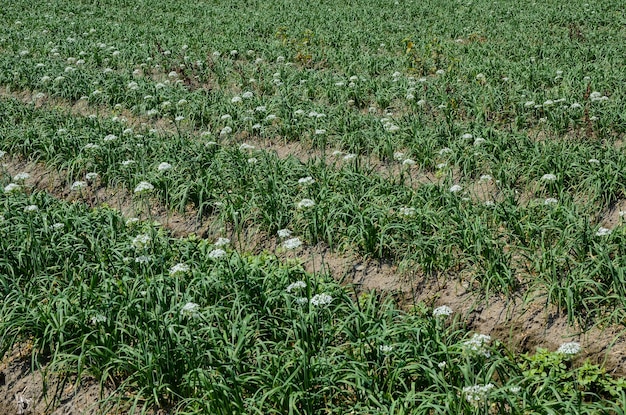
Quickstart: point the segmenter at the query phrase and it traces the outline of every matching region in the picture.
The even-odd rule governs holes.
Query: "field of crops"
[[[0,5],[0,343],[4,374],[19,347],[28,351],[29,366],[43,374],[45,398],[12,389],[0,402],[51,414],[69,388],[77,395],[89,381],[108,391],[95,399],[89,413],[222,414],[623,414],[626,409],[626,342],[618,336],[626,327],[626,11],[611,0],[525,3],[511,0],[279,1],[13,0]],[[525,331],[511,322],[512,335],[480,331],[475,316],[496,302],[547,309],[545,339],[555,318],[580,335],[555,343],[535,337],[532,345],[510,340]],[[473,304],[471,310],[445,302],[437,287],[460,287]],[[357,285],[346,269],[364,269],[387,270],[376,277],[362,271]],[[59,380],[60,388],[45,388],[51,378]]]

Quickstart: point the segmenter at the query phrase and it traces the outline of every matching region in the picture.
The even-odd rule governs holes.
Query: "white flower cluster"
[[[190,269],[190,267],[186,264],[182,263],[178,263],[170,268],[169,273],[169,275],[173,277],[180,276],[181,276],[188,273]]]
[[[144,181],[142,181],[135,187],[134,192],[136,194],[143,194],[150,193],[153,189],[154,191],[154,186],[148,182]]]
[[[90,173],[86,173],[85,178],[88,181],[92,181],[98,178],[98,173],[94,172],[88,172]]]
[[[611,235],[612,230],[607,228],[601,227],[600,227],[595,234],[596,236],[600,236],[600,237],[609,235],[610,233]]]
[[[172,165],[171,164],[166,162],[163,162],[158,165],[157,170],[160,172],[168,171],[172,169]]]
[[[463,388],[463,394],[467,402],[471,403],[473,405],[477,406],[486,400],[488,395],[489,391],[495,387],[492,383],[489,383],[484,385],[480,384],[466,387]]]
[[[83,189],[87,187],[87,183],[84,181],[75,181],[71,186],[71,191],[78,191]]]
[[[452,310],[449,306],[445,305],[437,307],[433,310],[433,317],[446,317],[451,315],[453,311]]]
[[[400,209],[399,207],[398,213],[400,216],[409,217],[415,216],[416,212],[416,209],[412,207],[401,207]]]
[[[548,173],[550,174],[544,174],[541,179],[542,181],[553,182],[557,179],[556,175],[552,174]]]
[[[575,342],[568,342],[563,344],[558,348],[557,353],[559,353],[567,355],[573,355],[579,353],[582,349],[581,345],[579,343]]]
[[[217,248],[217,249],[212,250],[208,255],[209,258],[216,259],[224,257],[226,255],[226,251],[225,251],[222,249]]]
[[[291,250],[299,248],[302,244],[302,242],[299,238],[295,237],[296,238],[292,238],[285,240],[282,244],[283,248]]]
[[[286,292],[291,293],[295,290],[303,289],[306,288],[306,283],[303,281],[297,281],[292,283],[286,288]]]
[[[4,193],[8,194],[12,194],[17,193],[21,190],[21,186],[15,183],[9,183],[8,185],[4,187]]]
[[[199,310],[200,306],[198,304],[191,302],[187,302],[182,308],[180,312],[181,316],[186,317],[198,317],[199,315]]]
[[[310,208],[314,206],[315,206],[315,202],[313,200],[305,198],[298,202],[297,206],[299,209],[303,209]]]
[[[462,343],[462,347],[464,352],[475,355],[480,355],[486,357],[490,357],[490,352],[487,348],[492,338],[488,335],[480,334],[474,334],[472,338]]]
[[[331,296],[327,294],[323,293],[321,294],[317,294],[313,296],[310,300],[310,304],[314,306],[320,306],[327,305],[331,303],[333,299],[332,296]]]
[[[13,181],[16,182],[22,182],[30,178],[30,174],[26,172],[20,172],[13,177]]]
[[[286,228],[285,228],[277,231],[277,235],[282,239],[290,237],[292,235],[292,231]]]
[[[312,177],[308,176],[306,177],[304,177],[298,180],[298,183],[302,185],[310,185],[314,183],[315,183],[315,181]]]
[[[222,237],[219,237],[214,244],[214,246],[218,247],[222,247],[227,245],[231,243],[230,239]]]
[[[150,235],[145,234],[141,234],[139,235],[138,235],[133,239],[132,244],[135,249],[143,249],[147,247],[150,243],[151,239]]]
[[[380,345],[379,348],[380,352],[385,353],[390,353],[392,350],[393,352],[393,346],[389,345]]]
[[[135,262],[141,264],[146,264],[152,261],[152,257],[150,256],[142,255],[135,258]]]

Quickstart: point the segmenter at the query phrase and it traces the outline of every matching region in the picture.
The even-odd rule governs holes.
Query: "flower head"
[[[400,208],[399,208],[398,212],[400,216],[409,217],[414,216],[416,213],[416,209],[412,207],[402,207]]]
[[[277,231],[277,235],[282,239],[290,237],[292,235],[292,231],[286,228],[285,228]]]
[[[544,174],[541,179],[542,181],[553,182],[557,179],[556,175],[552,174],[548,173],[550,174]]]
[[[18,182],[22,182],[30,178],[30,174],[26,172],[20,172],[13,177],[13,181]]]
[[[390,352],[393,351],[393,346],[389,345],[380,345],[379,347],[379,351],[385,354]]]
[[[136,194],[143,194],[150,193],[153,189],[154,191],[154,186],[148,182],[144,181],[142,181],[135,187],[134,192]]]
[[[219,247],[225,246],[231,243],[230,239],[221,237],[219,237],[214,244],[214,246]]]
[[[157,170],[161,172],[168,171],[172,169],[172,165],[171,164],[166,162],[163,162],[158,165]]]
[[[310,185],[314,183],[315,183],[315,181],[312,177],[308,176],[306,177],[300,178],[298,181],[299,184],[304,185]]]
[[[169,275],[173,277],[180,276],[181,276],[188,273],[190,269],[190,267],[186,264],[182,263],[178,263],[170,268],[169,273]]]
[[[132,240],[132,244],[135,249],[142,249],[146,247],[150,244],[151,240],[151,239],[150,235],[146,234],[139,234]]]
[[[597,236],[606,236],[610,234],[611,234],[612,230],[607,228],[601,227],[600,227],[595,234]]]
[[[88,172],[90,173],[86,173],[85,178],[88,181],[92,181],[98,178],[98,173],[94,172]]]
[[[226,251],[222,250],[224,249],[217,248],[217,249],[212,250],[208,255],[209,258],[216,259],[224,257],[226,255]]]
[[[461,191],[463,187],[457,184],[450,187],[449,191],[452,193],[457,193]]]
[[[320,306],[327,305],[331,303],[333,299],[332,296],[331,296],[327,294],[323,293],[321,294],[317,294],[311,298],[310,303],[314,306]]]
[[[152,257],[144,255],[142,255],[135,258],[135,262],[141,264],[146,264],[152,261]]]
[[[286,292],[288,293],[292,293],[293,291],[302,289],[306,288],[306,283],[303,281],[297,281],[292,283],[286,288]]]
[[[315,206],[315,202],[313,200],[305,198],[298,202],[297,206],[299,209],[303,209],[310,208],[314,206]]]
[[[452,314],[452,310],[449,306],[445,305],[437,307],[433,310],[433,316],[436,317],[446,317]]]
[[[482,405],[486,399],[489,391],[495,387],[491,382],[485,385],[479,384],[471,386],[464,387],[462,391],[466,401],[473,405],[478,406]]]
[[[86,187],[87,187],[87,183],[84,181],[75,181],[71,186],[71,190],[74,191],[81,190]]]
[[[566,342],[568,343],[564,343],[558,348],[557,353],[559,353],[567,355],[573,355],[579,353],[582,349],[581,345],[577,342]]]
[[[488,335],[480,334],[474,334],[472,338],[462,343],[462,349],[467,353],[475,355],[480,355],[486,357],[490,357],[490,352],[487,348],[492,338]]]
[[[29,205],[25,207],[24,208],[24,212],[29,213],[35,212],[39,210],[39,209],[37,205]]]
[[[188,302],[182,307],[180,312],[181,316],[186,317],[198,317],[199,313],[199,308],[201,307],[197,304],[192,302]]]
[[[292,238],[285,240],[282,244],[283,248],[291,250],[299,248],[302,244],[302,242],[299,238],[295,237],[297,238]]]
[[[7,194],[12,194],[17,193],[21,190],[21,186],[15,183],[9,183],[8,185],[4,187],[4,193]]]

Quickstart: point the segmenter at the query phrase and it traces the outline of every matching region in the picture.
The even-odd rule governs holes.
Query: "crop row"
[[[524,410],[587,413],[622,409],[625,398],[624,385],[593,364],[573,365],[573,359],[581,350],[577,343],[566,343],[557,351],[542,350],[533,355],[514,356],[487,335],[467,333],[449,307],[419,308],[407,314],[376,294],[351,295],[349,288],[339,287],[329,276],[306,274],[296,262],[281,263],[274,255],[249,256],[235,252],[224,238],[213,242],[192,237],[175,240],[149,222],[127,222],[115,211],[105,208],[89,210],[80,203],[66,204],[41,193],[15,192],[0,197],[0,230],[1,350],[4,354],[15,342],[32,341],[36,364],[40,355],[50,357],[48,371],[94,377],[102,385],[114,386],[119,393],[103,403],[140,409],[153,406],[176,407],[179,413],[346,413],[483,413]]]
[[[488,6],[487,20],[461,32],[454,26],[434,22],[431,31],[393,20],[390,24],[391,46],[381,48],[379,44],[356,47],[355,41],[379,26],[386,11],[370,22],[364,13],[379,4],[356,8],[361,30],[346,28],[344,43],[338,42],[336,28],[329,29],[322,11],[300,11],[316,28],[306,28],[301,21],[290,27],[292,11],[286,14],[279,4],[263,6],[260,12],[242,19],[230,8],[215,8],[207,23],[192,25],[186,34],[171,30],[205,14],[197,6],[183,7],[171,0],[168,12],[142,3],[137,10],[118,4],[114,11],[65,2],[24,16],[17,1],[2,18],[7,31],[0,41],[0,84],[33,91],[37,100],[50,96],[129,110],[138,115],[175,120],[181,124],[214,131],[246,131],[293,141],[307,139],[323,148],[327,143],[353,153],[373,154],[392,160],[394,149],[401,148],[415,159],[425,152],[414,142],[426,138],[443,147],[467,132],[479,137],[492,127],[526,132],[545,129],[552,133],[589,136],[612,140],[625,129],[621,87],[625,75],[610,68],[620,64],[613,58],[623,52],[619,44],[607,51],[607,37],[621,35],[621,29],[610,17],[599,12],[608,5],[584,6],[573,2],[555,16],[551,6],[516,15],[513,5]],[[588,34],[584,41],[560,39],[551,45],[541,45],[545,29],[532,19],[556,20],[558,16],[572,23],[555,21],[556,28],[576,27]],[[485,24],[492,19],[527,28],[527,33],[498,33]],[[127,25],[138,12],[151,17],[156,24]],[[248,26],[226,36],[222,29],[245,21]],[[462,6],[454,12],[477,18],[472,7]],[[390,7],[387,18],[398,19],[401,7]],[[267,19],[275,12],[285,19],[284,25]],[[588,23],[588,14],[597,8],[595,27]],[[328,68],[305,64],[310,60],[327,62]],[[437,20],[447,14],[447,7],[439,5]],[[431,7],[411,3],[411,10],[419,9]],[[248,34],[258,32],[262,35],[253,41]],[[220,21],[220,34],[211,28]],[[335,10],[345,18],[348,12]]]
[[[351,248],[369,256],[419,268],[429,276],[464,270],[483,292],[513,292],[526,285],[547,291],[550,300],[564,308],[571,320],[602,320],[621,321],[624,304],[624,228],[621,222],[613,229],[603,228],[596,223],[598,206],[616,202],[616,197],[602,184],[596,186],[597,194],[577,193],[561,176],[546,174],[528,185],[530,190],[516,186],[517,181],[488,177],[462,177],[461,184],[455,183],[451,174],[443,175],[439,181],[412,186],[397,177],[386,178],[375,172],[362,159],[314,159],[304,164],[291,156],[285,159],[246,144],[221,144],[204,137],[130,130],[121,122],[89,117],[74,117],[61,112],[37,110],[11,100],[0,100],[5,116],[0,122],[1,148],[13,154],[40,161],[67,172],[67,181],[77,196],[90,197],[92,191],[100,186],[121,185],[134,192],[138,205],[148,212],[156,198],[172,209],[184,210],[191,203],[201,218],[211,215],[220,223],[240,234],[245,228],[255,227],[272,236],[285,227],[307,244],[326,243],[333,249]],[[581,165],[572,164],[570,169],[596,169],[590,174],[599,182],[615,173],[605,165],[585,162]],[[612,178],[617,193],[622,191],[618,175]],[[581,203],[581,196],[586,196],[597,204]],[[573,151],[562,158],[582,157]],[[609,151],[621,163],[624,157]],[[485,188],[488,198],[476,193]],[[555,156],[546,162],[559,162]],[[549,147],[545,144],[528,150]]]

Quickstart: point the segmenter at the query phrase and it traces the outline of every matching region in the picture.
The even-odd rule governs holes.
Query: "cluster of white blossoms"
[[[139,250],[145,248],[150,245],[151,241],[151,239],[150,235],[146,234],[139,234],[132,240],[132,244],[134,248]]]
[[[489,391],[495,387],[492,383],[489,383],[484,385],[480,384],[471,386],[464,387],[462,391],[466,401],[476,406],[481,405],[487,398]]]
[[[142,264],[146,264],[152,261],[152,257],[150,256],[142,255],[135,258],[135,262],[138,263]]]
[[[144,181],[142,181],[135,187],[134,192],[136,194],[143,194],[150,193],[153,189],[154,191],[154,186],[148,182]]]
[[[548,174],[544,174],[541,179],[542,181],[553,182],[557,179],[556,175],[549,173]]]
[[[379,347],[379,351],[386,354],[387,353],[391,353],[389,352],[393,351],[393,346],[389,345],[380,345]]]
[[[451,186],[449,190],[452,193],[457,193],[461,191],[463,187],[457,184],[452,186]]]
[[[445,317],[449,316],[453,313],[452,309],[448,306],[447,305],[443,305],[443,306],[436,307],[433,311],[433,317]]]
[[[29,205],[25,207],[24,208],[24,212],[28,213],[37,212],[39,209],[37,205]]]
[[[212,250],[208,255],[209,258],[216,259],[224,257],[226,255],[226,251],[222,250],[224,249],[217,248],[217,249]]]
[[[308,176],[306,177],[300,178],[298,181],[299,184],[304,185],[310,185],[314,183],[315,183],[315,181],[312,177]]]
[[[222,237],[219,237],[214,244],[214,246],[218,247],[222,247],[227,245],[231,243],[230,239]]]
[[[88,172],[90,173],[86,173],[85,178],[88,181],[92,181],[96,180],[99,176],[98,173],[94,172]]]
[[[593,91],[589,96],[590,100],[593,102],[605,101],[609,100],[608,96],[604,95],[601,93],[597,91]]]
[[[297,281],[292,283],[286,288],[286,292],[291,293],[296,290],[298,290],[306,288],[306,283],[303,281]]]
[[[580,344],[576,342],[568,342],[563,344],[558,348],[557,353],[559,353],[567,355],[574,355],[578,353],[582,350],[582,348]]]
[[[11,194],[18,193],[20,190],[21,192],[21,186],[15,183],[9,183],[8,185],[4,187],[4,193],[7,194]]]
[[[191,302],[187,302],[181,309],[180,314],[184,317],[198,317],[199,315],[199,310],[200,306],[196,303]]]
[[[314,206],[315,206],[315,202],[311,199],[304,198],[299,203],[298,201],[297,208],[299,209],[303,209],[310,208]]]
[[[296,238],[291,238],[286,240],[282,243],[282,247],[286,249],[291,250],[299,248],[303,244],[302,242],[299,238],[295,237]]]
[[[163,162],[158,165],[157,170],[160,172],[168,171],[172,169],[172,165],[171,164],[166,162]]]
[[[30,174],[26,172],[20,172],[13,177],[13,181],[16,182],[22,182],[30,178]]]
[[[288,238],[292,235],[292,231],[286,228],[285,228],[277,231],[277,234],[281,239]]]
[[[127,227],[134,226],[134,225],[139,223],[140,222],[139,218],[135,217],[131,217],[125,221],[125,224]]]
[[[611,234],[612,230],[607,228],[601,227],[600,227],[595,234],[597,236],[606,236],[610,234]]]
[[[314,306],[320,306],[327,305],[331,303],[333,299],[332,296],[331,296],[327,294],[323,293],[321,294],[317,294],[313,296],[310,300],[310,304]]]
[[[398,213],[400,216],[409,217],[415,216],[416,212],[416,209],[412,207],[401,207],[400,209],[399,207]]]
[[[71,186],[71,191],[79,191],[87,187],[87,183],[84,181],[75,181]]]
[[[182,263],[178,263],[170,268],[169,273],[169,275],[173,277],[182,276],[188,273],[190,269],[190,267],[186,264]]]
[[[488,335],[480,334],[474,334],[472,338],[462,343],[462,347],[464,352],[474,355],[480,355],[486,357],[490,357],[490,351],[488,350],[488,346],[492,338]]]

